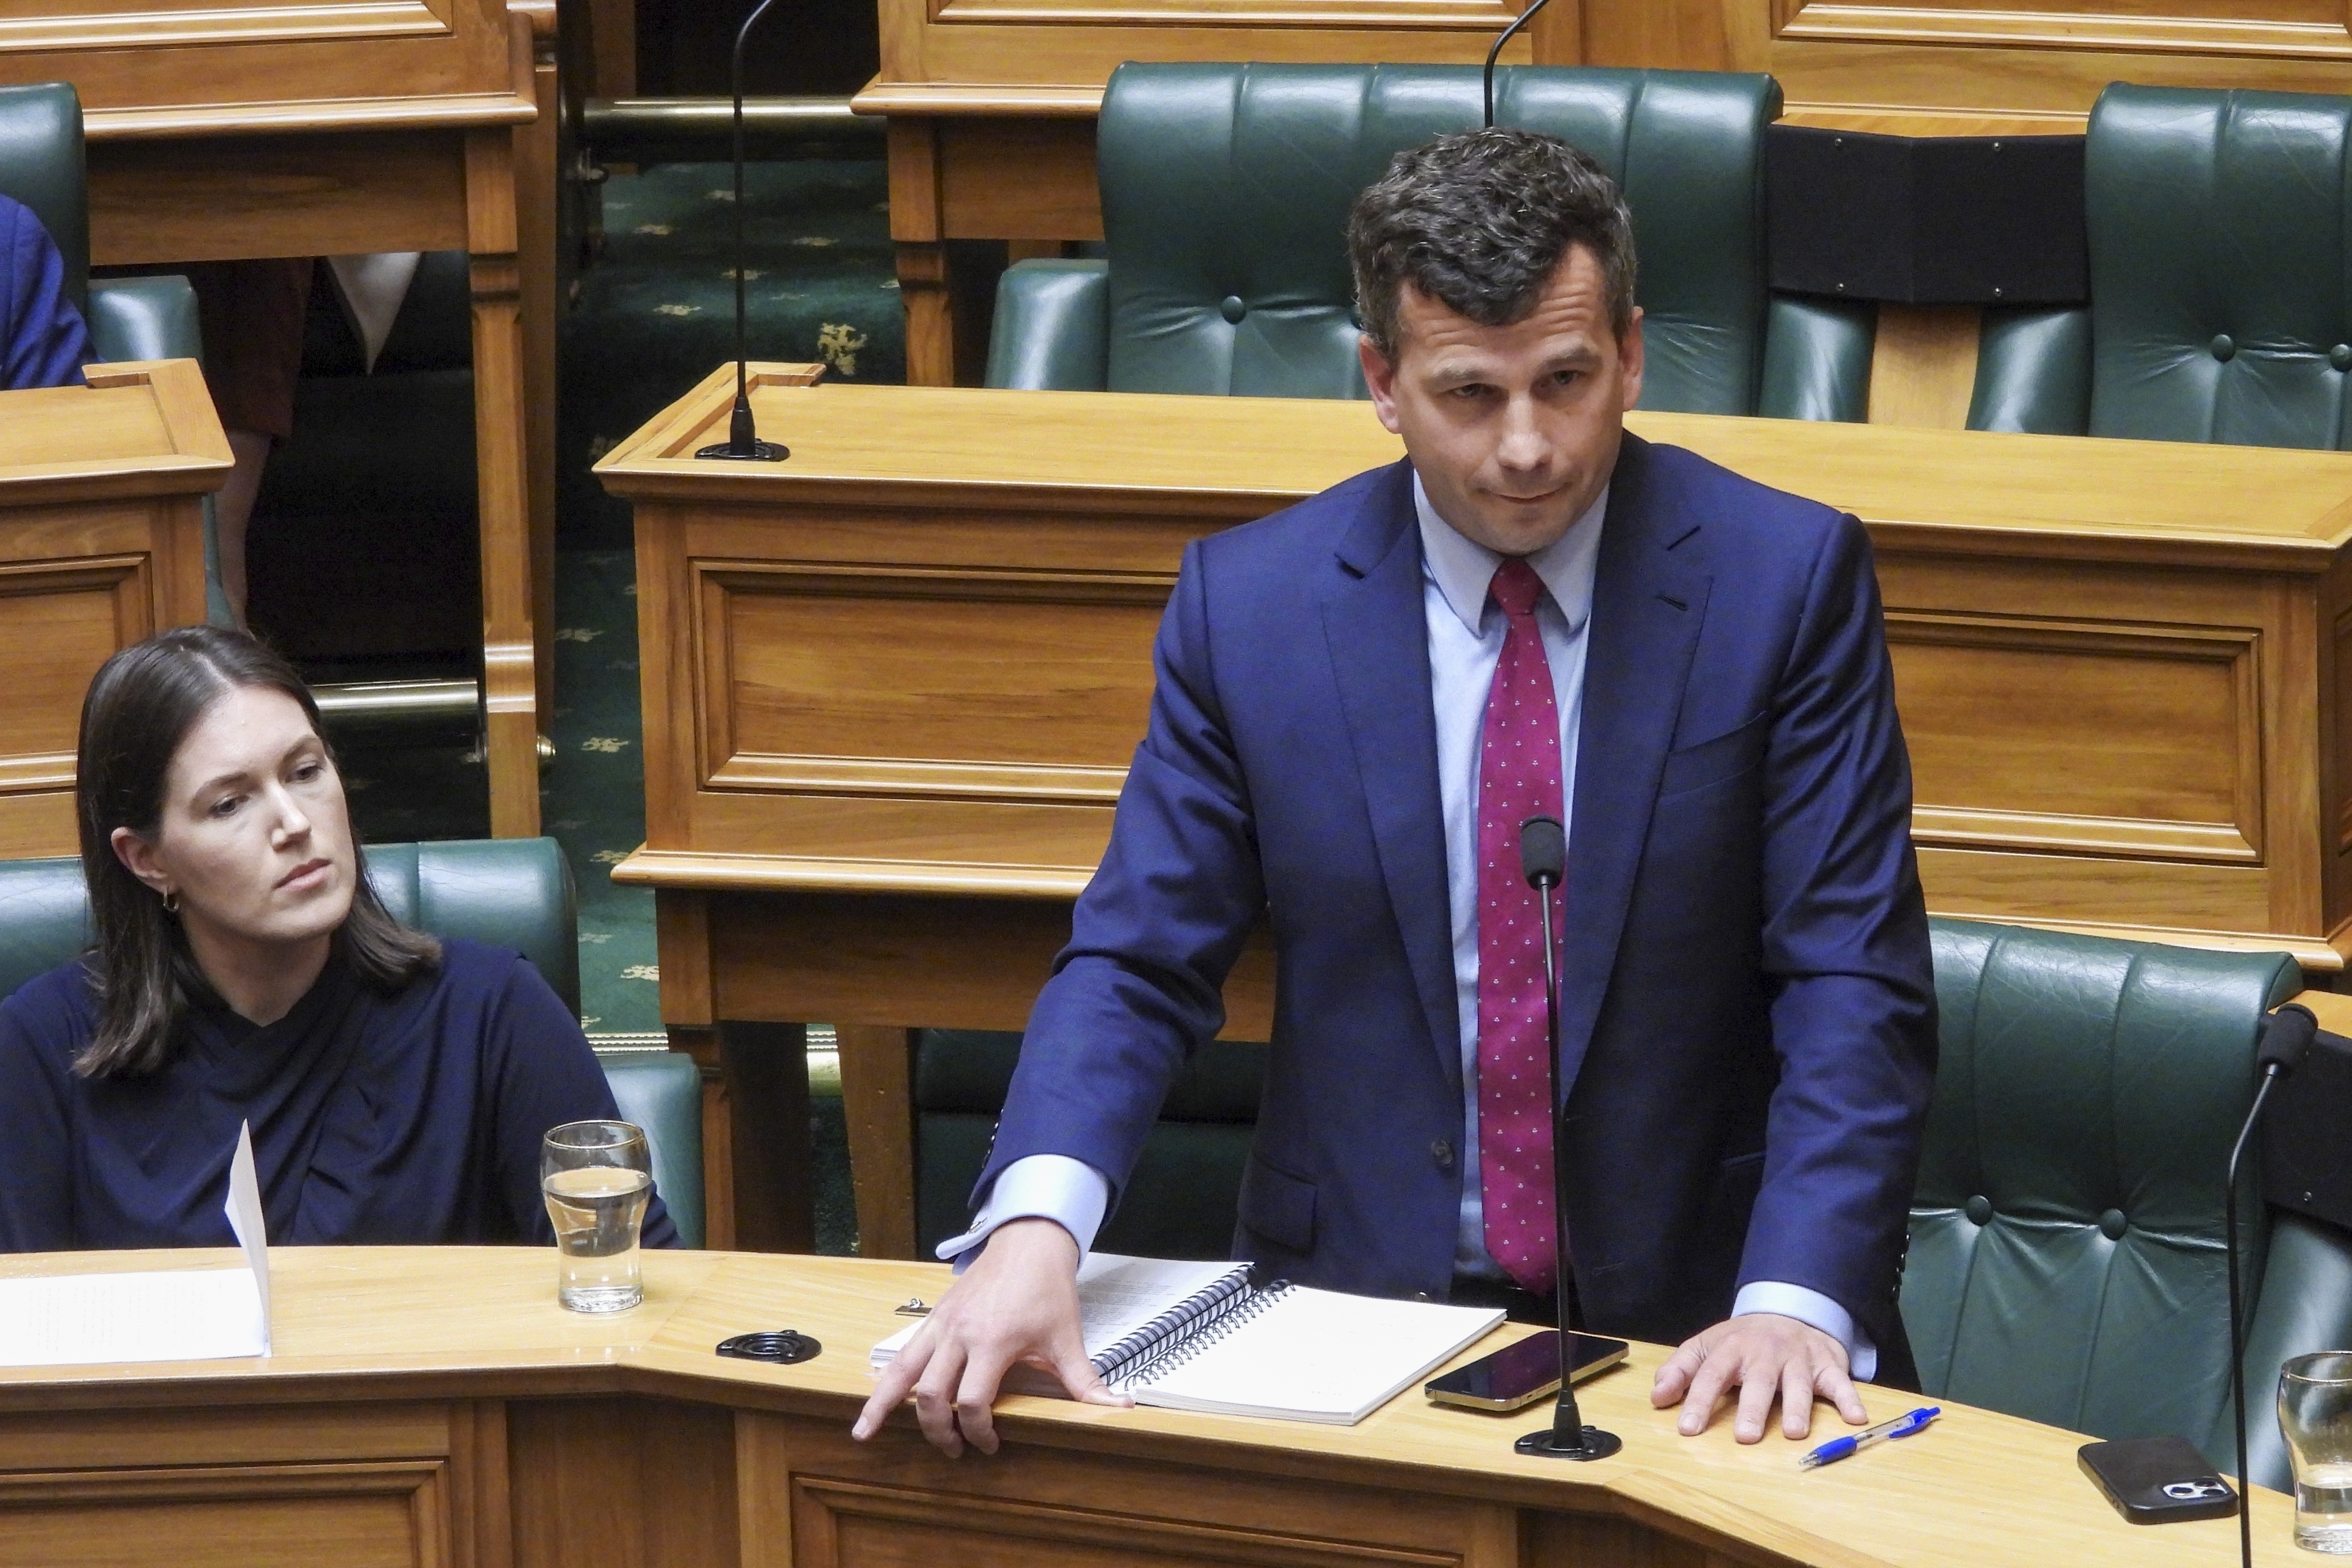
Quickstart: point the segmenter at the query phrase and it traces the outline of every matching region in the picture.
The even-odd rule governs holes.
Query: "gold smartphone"
[[[1508,1412],[1555,1394],[1559,1385],[1559,1331],[1544,1330],[1426,1384],[1423,1390],[1433,1402],[1490,1412]],[[1625,1359],[1629,1349],[1627,1342],[1578,1333],[1573,1335],[1571,1381],[1580,1383]]]

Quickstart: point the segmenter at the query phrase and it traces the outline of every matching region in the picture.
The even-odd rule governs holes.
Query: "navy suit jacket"
[[[1911,791],[1867,538],[1853,518],[1744,479],[1692,454],[1626,436],[1612,481],[1591,615],[1562,932],[1562,1131],[1574,1281],[1587,1327],[1671,1343],[1728,1314],[1738,1285],[1759,1279],[1811,1287],[1843,1305],[1881,1349],[1884,1379],[1910,1370],[1895,1294],[1936,1047],[1932,960],[1909,830]],[[1079,1158],[1123,1185],[1174,1074],[1223,1025],[1221,984],[1253,927],[1268,921],[1279,955],[1273,1051],[1240,1206],[1235,1252],[1302,1283],[1391,1297],[1447,1292],[1458,1224],[1463,1089],[1419,539],[1408,466],[1402,462],[1191,547],[1158,637],[1156,695],[1100,868],[1076,908],[1073,936],[1035,1006],[982,1186],[1014,1158],[1048,1152]]]

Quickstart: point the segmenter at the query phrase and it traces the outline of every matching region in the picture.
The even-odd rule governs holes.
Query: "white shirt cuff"
[[[1851,1375],[1857,1381],[1869,1382],[1876,1371],[1877,1352],[1874,1344],[1857,1328],[1850,1313],[1831,1298],[1811,1289],[1777,1281],[1752,1281],[1738,1289],[1732,1316],[1768,1313],[1797,1319],[1841,1342],[1847,1348]]]
[[[994,1229],[1016,1218],[1046,1217],[1064,1226],[1078,1244],[1082,1260],[1090,1249],[1108,1206],[1110,1189],[1108,1180],[1085,1162],[1060,1154],[1037,1154],[1015,1160],[1000,1173],[984,1197],[979,1213],[966,1232],[940,1243],[935,1255],[942,1260],[953,1260],[959,1274],[979,1252]]]

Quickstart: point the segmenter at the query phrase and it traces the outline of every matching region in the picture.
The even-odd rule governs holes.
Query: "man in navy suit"
[[[912,1390],[923,1430],[948,1452],[996,1447],[990,1405],[1016,1363],[1051,1372],[1077,1397],[1112,1404],[1080,1345],[1073,1275],[1186,1058],[1222,1026],[1221,984],[1255,923],[1270,923],[1279,956],[1274,1043],[1234,1248],[1297,1282],[1368,1293],[1506,1304],[1517,1314],[1680,1345],[1652,1390],[1694,1435],[1737,1385],[1737,1436],[1759,1441],[1776,1396],[1789,1438],[1806,1436],[1816,1396],[1864,1421],[1853,1379],[1912,1377],[1895,1290],[1935,1053],[1931,957],[1909,831],[1910,784],[1866,537],[1854,520],[1622,431],[1643,370],[1629,215],[1599,167],[1552,137],[1490,129],[1402,153],[1350,220],[1367,385],[1408,458],[1190,550],[1158,637],[1156,696],[1104,859],[1032,1018],[971,1232],[940,1248],[970,1267],[884,1377],[855,1428],[864,1437]],[[1534,814],[1563,817],[1570,848],[1559,903],[1562,1113],[1552,1139],[1535,901],[1517,865],[1517,825]],[[1565,1163],[1567,1258],[1556,1256],[1552,1160]]]

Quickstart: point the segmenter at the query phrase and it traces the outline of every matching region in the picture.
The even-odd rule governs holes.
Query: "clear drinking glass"
[[[642,1130],[619,1121],[584,1121],[560,1125],[544,1135],[541,1163],[542,1190],[554,1229],[560,1259],[559,1301],[569,1310],[609,1313],[633,1308],[641,1302],[640,1228],[652,1188],[649,1150]]]
[[[2326,1352],[2292,1358],[2283,1365],[2278,1394],[2278,1414],[2282,1433],[2290,1450],[2296,1494],[2295,1539],[2298,1546],[2319,1552],[2352,1554],[2352,1352]]]

